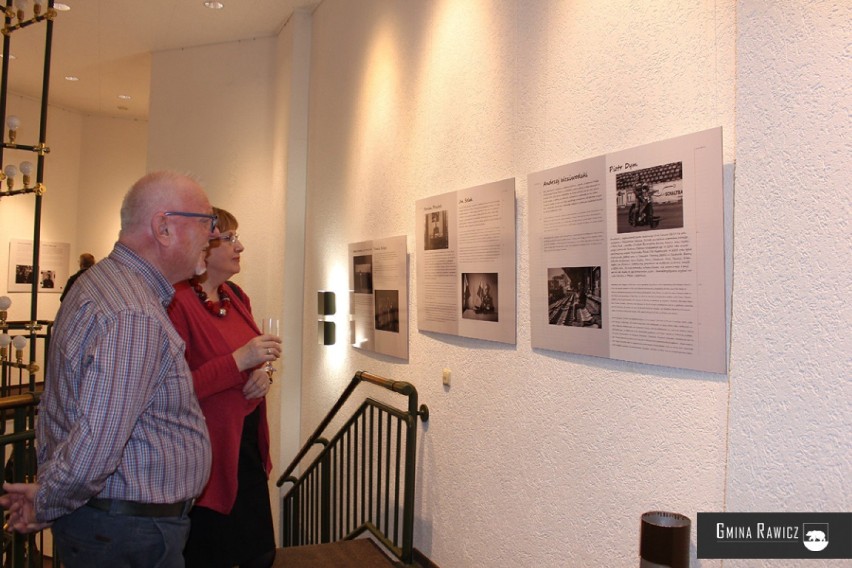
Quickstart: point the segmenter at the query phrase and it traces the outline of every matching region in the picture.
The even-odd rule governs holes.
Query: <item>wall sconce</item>
[[[332,317],[336,312],[336,297],[334,292],[330,291],[318,291],[318,302],[317,306],[318,318],[318,326],[317,331],[318,339],[318,343],[325,346],[334,345],[336,340],[336,325]]]
[[[15,354],[16,360],[18,364],[22,364],[23,360],[23,351],[27,344],[27,340],[25,336],[21,335],[16,335],[12,340],[12,345],[15,349]]]

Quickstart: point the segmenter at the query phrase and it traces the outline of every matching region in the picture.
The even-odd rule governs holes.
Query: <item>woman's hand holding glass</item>
[[[279,336],[265,333],[261,335],[253,338],[240,348],[233,352],[233,356],[237,366],[240,371],[247,370],[262,364],[269,364],[281,356],[281,340]]]
[[[267,317],[262,319],[262,330],[264,334],[268,334],[279,338],[279,344],[280,342],[280,324],[278,319],[270,317]],[[274,359],[268,360],[265,364],[265,368],[268,378],[269,383],[271,384],[274,371],[273,361],[277,359],[277,355]],[[279,355],[280,353],[280,347],[279,349]]]

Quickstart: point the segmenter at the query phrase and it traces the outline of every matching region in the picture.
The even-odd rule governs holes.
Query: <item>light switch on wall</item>
[[[447,368],[444,368],[442,374],[442,379],[443,383],[446,387],[450,385],[451,374],[451,370]]]

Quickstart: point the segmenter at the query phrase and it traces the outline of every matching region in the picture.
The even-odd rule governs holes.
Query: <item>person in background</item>
[[[186,343],[186,357],[191,369],[196,392],[207,421],[213,449],[213,465],[210,479],[191,514],[192,527],[184,553],[187,567],[212,568],[219,567],[266,568],[272,565],[276,554],[268,485],[271,464],[269,452],[269,432],[265,397],[272,383],[262,365],[279,357],[281,352],[281,339],[273,335],[261,334],[253,319],[249,297],[228,279],[240,272],[240,258],[244,248],[236,232],[238,224],[232,213],[213,207],[219,219],[220,234],[211,240],[206,260],[207,270],[203,276],[178,284],[169,313],[176,329]]]
[[[634,193],[637,205],[636,216],[636,221],[638,225],[644,214],[648,201],[649,185],[644,183],[640,182],[634,186]]]
[[[212,454],[205,420],[196,398],[182,340],[170,322],[166,310],[174,294],[173,284],[203,271],[204,251],[213,236],[217,219],[202,188],[191,178],[171,172],[154,172],[136,181],[122,202],[120,235],[111,253],[75,284],[58,311],[49,348],[46,380],[36,427],[38,463],[37,483],[6,483],[0,505],[9,510],[8,529],[27,534],[50,526],[62,566],[69,568],[117,567],[183,567],[182,551],[190,528],[188,512],[209,478]]]
[[[88,269],[95,264],[95,259],[93,255],[89,253],[82,253],[79,258],[79,270],[69,278],[60,297],[60,302],[64,300],[68,292],[77,279]]]

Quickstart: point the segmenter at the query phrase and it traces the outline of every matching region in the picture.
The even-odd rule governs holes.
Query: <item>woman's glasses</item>
[[[236,233],[225,233],[227,234],[222,234],[215,237],[210,240],[218,240],[229,243],[233,245],[239,240],[239,235]]]

